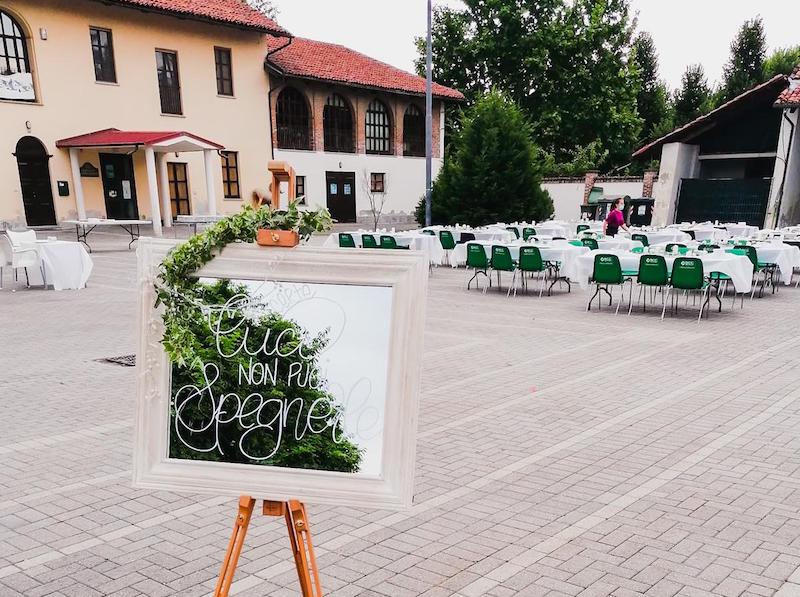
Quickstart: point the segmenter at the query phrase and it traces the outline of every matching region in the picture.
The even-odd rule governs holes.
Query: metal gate
[[[707,221],[734,222],[742,222],[759,227],[763,226],[768,202],[771,183],[771,178],[759,179],[712,180],[696,179],[682,179],[676,213],[676,222],[702,222]]]

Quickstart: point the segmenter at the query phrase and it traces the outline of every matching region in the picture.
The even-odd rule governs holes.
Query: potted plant
[[[275,246],[292,247],[297,245],[301,238],[306,241],[313,232],[328,230],[332,225],[330,214],[326,208],[304,211],[299,210],[296,202],[292,200],[286,210],[279,210],[269,206],[261,207],[256,213],[257,230],[256,235],[256,243],[262,246]]]

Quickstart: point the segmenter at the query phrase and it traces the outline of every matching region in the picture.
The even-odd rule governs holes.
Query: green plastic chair
[[[378,244],[375,238],[372,234],[362,234],[362,248],[379,248]]]
[[[596,296],[598,299],[598,308],[601,308],[601,301],[599,295],[601,291],[605,292],[609,298],[609,307],[612,303],[612,295],[609,289],[612,286],[619,286],[621,289],[620,297],[615,314],[618,314],[624,292],[623,286],[627,281],[631,281],[631,295],[632,293],[632,281],[638,272],[623,271],[618,256],[613,254],[602,253],[594,256],[592,281],[596,286],[595,292],[590,299],[587,305],[587,311],[591,311],[591,304]]]
[[[673,263],[670,285],[667,291],[667,301],[673,290],[682,290],[687,293],[687,303],[688,301],[688,291],[702,291],[700,308],[698,318],[698,323],[700,322],[704,308],[709,305],[710,298],[708,292],[710,287],[704,274],[703,263],[699,258],[691,257],[678,257]],[[677,303],[673,305],[677,311]],[[664,314],[662,311],[662,320]]]
[[[542,257],[540,249],[534,246],[520,247],[520,253],[518,263],[523,287],[527,295],[527,281],[525,276],[525,272],[533,274],[536,273],[540,274],[541,281],[539,297],[542,296],[547,277],[548,266]]]
[[[356,248],[356,245],[352,235],[348,233],[339,233],[338,236],[339,248]]]
[[[468,275],[470,268],[474,271],[472,278],[470,278],[467,284],[467,290],[469,290],[472,281],[476,280],[476,287],[479,287],[477,278],[479,274],[483,274],[488,279],[488,287],[491,287],[491,278],[488,272],[490,265],[484,246],[476,243],[467,243],[467,249],[466,266]],[[483,292],[486,293],[486,287],[484,287]]]
[[[646,287],[649,287],[652,291],[656,288],[665,288],[669,283],[669,277],[667,265],[665,257],[658,255],[642,255],[639,261],[639,267],[637,275],[637,281],[639,285],[639,294],[636,302],[642,302],[642,311],[646,313],[646,300],[647,296]],[[662,312],[666,305],[664,292],[662,292]],[[629,306],[629,316],[632,311],[632,300]],[[644,302],[642,300],[644,294]]]
[[[506,227],[506,230],[513,233],[515,235],[516,239],[520,239],[520,234],[518,228],[509,226],[510,227]]]
[[[758,274],[762,274],[759,292],[759,298],[761,298],[768,279],[773,275],[770,269],[772,264],[768,264],[764,262],[759,262],[758,260],[756,247],[749,245],[739,245],[735,250],[740,252],[748,257],[753,265],[754,271],[755,281],[752,288],[751,295],[751,300],[754,296],[756,287],[759,286],[758,279]],[[774,294],[774,279],[771,280],[773,287]]]
[[[537,233],[535,229],[530,227],[526,227],[524,228],[523,229],[523,240],[527,241],[530,237],[535,237]]]
[[[455,240],[452,233],[448,230],[439,230],[439,237],[440,243],[445,253],[446,264],[450,266],[450,257],[454,248],[455,248],[456,244]]]
[[[583,246],[587,247],[591,250],[598,250],[599,248],[598,242],[596,239],[592,238],[584,238],[580,241],[582,242]]]
[[[644,234],[636,233],[631,235],[631,240],[636,241],[638,241],[642,243],[643,247],[645,247],[649,246],[649,240],[647,236]]]
[[[409,246],[399,246],[393,236],[385,235],[380,235],[380,248],[387,249],[409,249]]]
[[[686,245],[682,243],[667,243],[666,246],[666,252],[668,253],[672,253],[673,249],[677,247],[678,249],[682,248],[686,248]]]
[[[498,284],[498,290],[502,291],[500,274],[502,271],[513,272],[512,282],[507,291],[507,296],[509,296],[513,286],[515,297],[516,295],[515,279],[516,280],[517,267],[511,256],[509,248],[504,246],[493,245],[491,249],[491,269],[497,272]]]
[[[571,245],[581,247],[579,246],[584,246],[581,240],[573,240],[569,241],[570,246]]]
[[[641,254],[644,253],[644,247],[634,247],[632,248],[631,249],[631,253],[637,254]]]
[[[584,231],[586,230],[590,230],[590,226],[586,224],[581,224],[577,225],[576,230],[577,234],[579,234]]]

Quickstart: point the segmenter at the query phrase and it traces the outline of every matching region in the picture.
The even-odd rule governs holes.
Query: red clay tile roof
[[[224,149],[224,146],[184,131],[122,131],[114,128],[110,128],[63,139],[56,141],[56,146],[60,148],[79,147],[108,147],[117,146],[150,145],[166,141],[178,137],[186,136],[219,149]]]
[[[775,107],[800,107],[800,64],[793,71],[790,77],[790,84],[789,88],[782,92],[775,103]]]
[[[274,21],[248,5],[245,0],[99,0],[108,3],[165,13],[181,17],[198,19],[280,35],[288,35],[288,32]]]
[[[328,81],[342,84],[416,95],[425,95],[425,79],[340,45],[296,37],[287,45],[287,39],[269,38],[267,63],[273,70],[288,76]],[[463,94],[456,90],[434,83],[432,90],[434,96],[439,98],[460,101],[464,99]]]

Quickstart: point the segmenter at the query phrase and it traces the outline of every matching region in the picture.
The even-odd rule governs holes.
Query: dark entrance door
[[[99,154],[106,209],[106,215],[109,219],[132,220],[138,219],[138,213],[132,156],[123,154]]]
[[[326,172],[326,182],[327,206],[333,219],[339,222],[356,222],[355,173],[349,172]]]
[[[35,226],[54,225],[56,222],[49,168],[49,155],[40,140],[34,137],[28,136],[21,138],[17,144],[15,155],[18,166],[22,196],[27,226]]]

